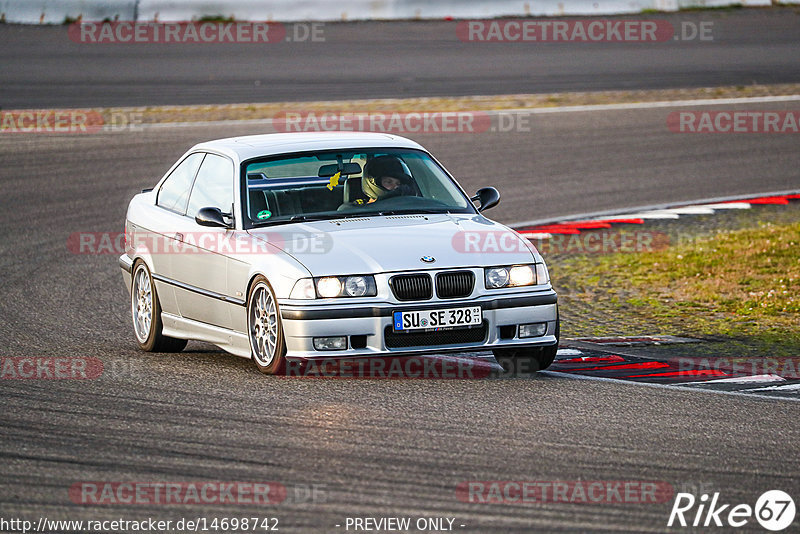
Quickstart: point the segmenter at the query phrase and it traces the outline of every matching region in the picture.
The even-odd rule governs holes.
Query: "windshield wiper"
[[[405,209],[401,210],[384,210],[377,212],[378,215],[383,216],[392,215],[415,214],[449,214],[451,211],[444,209]]]
[[[323,221],[366,216],[362,214],[310,214],[308,215],[295,215],[287,219],[278,219],[270,221],[258,222],[254,222],[251,226],[255,228],[260,227],[269,226],[299,222],[310,222]]]
[[[287,222],[308,222],[321,221],[335,219],[340,217],[336,215],[319,215],[312,214],[308,215],[296,215],[289,218]]]
[[[279,219],[253,223],[251,227],[255,228],[300,222],[311,222],[332,220],[354,218],[360,218],[382,216],[412,214],[449,214],[451,211],[444,209],[422,209],[410,209],[388,210],[347,213],[295,215],[287,219]]]

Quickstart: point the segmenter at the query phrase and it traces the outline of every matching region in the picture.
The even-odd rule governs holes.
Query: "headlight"
[[[535,285],[537,284],[537,277],[539,270],[539,264],[535,265],[521,265],[489,268],[485,269],[485,287],[488,289],[495,289],[507,287],[517,287]],[[546,283],[543,279],[538,283]]]
[[[317,291],[320,297],[325,298],[329,298],[338,297],[341,293],[342,289],[342,285],[339,279],[335,277],[325,277],[317,280]]]
[[[509,271],[509,286],[520,286],[535,285],[536,281],[536,276],[534,271],[531,266],[514,266]]]
[[[500,288],[504,287],[508,284],[509,278],[509,273],[507,268],[501,267],[503,268],[497,268],[487,269],[485,275],[487,289]]]
[[[366,277],[362,276],[352,276],[346,278],[344,286],[345,292],[348,296],[355,297],[366,296],[368,289],[368,282]]]
[[[350,276],[335,276],[323,277],[315,279],[317,295],[322,298],[351,297],[356,297],[375,296],[377,293],[374,277],[370,275],[354,275]]]

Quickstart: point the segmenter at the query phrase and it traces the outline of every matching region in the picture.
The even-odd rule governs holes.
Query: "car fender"
[[[288,299],[296,281],[301,278],[311,277],[310,271],[298,260],[284,251],[272,245],[261,242],[261,248],[268,251],[257,254],[237,254],[231,255],[228,273],[229,288],[234,290],[246,300],[252,281],[255,277],[261,275],[266,277],[278,299]],[[254,239],[251,235],[250,239]]]

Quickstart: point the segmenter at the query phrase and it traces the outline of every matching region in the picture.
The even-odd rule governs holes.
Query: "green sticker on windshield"
[[[257,218],[260,220],[264,220],[270,218],[272,214],[271,211],[267,210],[262,210],[257,214]]]

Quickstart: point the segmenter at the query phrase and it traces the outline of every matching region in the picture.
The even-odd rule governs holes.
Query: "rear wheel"
[[[286,348],[277,300],[271,287],[264,276],[258,276],[253,283],[248,296],[247,315],[248,334],[251,351],[251,356],[258,369],[264,374],[283,374],[285,367],[285,360]]]
[[[558,341],[560,337],[560,320],[557,316],[555,333],[556,343],[550,346],[535,348],[513,349],[497,349],[493,351],[496,359],[508,358],[530,359],[535,362],[537,371],[545,370],[552,364],[556,356],[558,348]]]
[[[131,294],[131,312],[136,339],[141,349],[150,352],[180,352],[187,345],[187,340],[169,337],[162,334],[163,324],[162,325],[160,304],[152,276],[146,264],[142,260],[137,260],[133,267]]]

